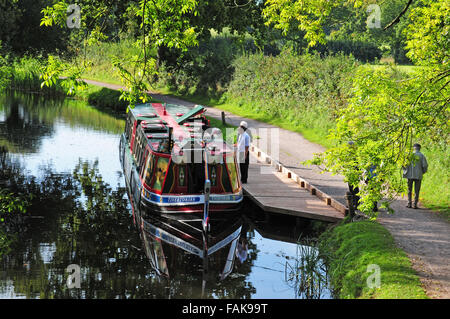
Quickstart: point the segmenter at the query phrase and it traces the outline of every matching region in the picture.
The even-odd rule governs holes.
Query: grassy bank
[[[8,89],[33,93],[38,93],[47,96],[65,96],[65,91],[58,80],[52,87],[41,86],[42,81],[40,76],[44,68],[45,63],[42,57],[37,57],[25,56],[18,58],[19,57],[0,56],[0,76],[2,77],[0,81],[0,91],[3,90]]]
[[[427,173],[423,176],[420,200],[426,207],[438,212],[445,219],[450,223],[450,193],[449,189],[450,181],[450,175],[449,171],[450,163],[450,150],[445,143],[442,145],[437,145],[426,141],[420,145],[424,145],[422,151],[427,158],[429,166]]]
[[[320,238],[320,251],[328,256],[327,261],[331,282],[339,298],[386,299],[423,299],[427,297],[415,272],[411,267],[411,263],[404,251],[396,247],[392,236],[385,228],[376,222],[366,221],[361,221],[339,225],[324,233]],[[375,273],[372,269],[367,270],[369,265],[378,265],[380,270],[380,288],[368,288],[367,279]]]
[[[119,99],[121,92],[119,91],[101,87],[89,84],[85,89],[79,92],[75,96],[74,98],[86,101],[91,105],[96,107],[103,108],[117,112],[124,113],[129,103]]]

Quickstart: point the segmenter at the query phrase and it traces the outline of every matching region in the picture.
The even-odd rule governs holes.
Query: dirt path
[[[423,284],[428,296],[432,298],[450,298],[450,224],[431,211],[423,208],[415,210],[406,208],[406,200],[400,199],[393,203],[395,214],[391,215],[381,212],[378,221],[391,232],[398,246],[402,248],[408,255]],[[314,153],[319,153],[324,150],[323,146],[307,141],[301,134],[282,129],[271,125],[250,119],[244,118],[225,112],[227,123],[236,126],[243,120],[247,121],[251,128],[259,129],[263,128],[278,129],[279,139],[279,162],[335,199],[345,204],[344,196],[348,188],[341,176],[333,176],[328,173],[322,174],[320,168],[301,165],[300,162],[313,158]],[[174,97],[152,93],[153,97],[166,103],[192,106],[195,104]],[[207,115],[220,120],[222,109],[207,107]],[[88,83],[119,90],[122,86],[94,81],[87,81]],[[277,159],[268,147],[258,145],[258,141],[253,141],[264,151]]]
[[[396,214],[390,215],[386,213],[381,213],[378,220],[383,225],[388,229],[395,239],[397,246],[403,249],[408,255],[423,284],[428,296],[432,298],[450,298],[450,224],[441,218],[435,213],[424,208],[419,204],[420,209],[414,209],[406,208],[407,200],[403,199],[399,199],[392,204]]]

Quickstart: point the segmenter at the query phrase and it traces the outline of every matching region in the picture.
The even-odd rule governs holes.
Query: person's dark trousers
[[[357,209],[359,205],[359,202],[360,198],[357,194],[359,193],[359,189],[358,187],[354,187],[350,184],[348,184],[349,190],[353,197],[353,201],[354,209]]]
[[[408,205],[411,206],[412,202],[412,194],[413,182],[414,184],[414,191],[415,195],[414,200],[414,206],[418,206],[417,205],[419,199],[419,195],[421,186],[421,180],[419,179],[408,179]]]
[[[240,163],[241,178],[241,182],[243,183],[247,183],[248,176],[249,160],[249,152],[248,152],[246,157],[244,163]]]

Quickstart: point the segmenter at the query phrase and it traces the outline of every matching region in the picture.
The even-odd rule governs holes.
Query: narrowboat
[[[239,169],[234,148],[225,142],[219,129],[209,127],[209,123],[204,114],[206,110],[203,106],[198,105],[193,108],[170,104],[148,103],[135,106],[128,110],[125,128],[120,140],[120,159],[126,182],[135,203],[143,206],[147,212],[172,213],[190,213],[205,212],[205,206],[211,212],[227,212],[239,210],[243,197],[242,186],[239,177]]]

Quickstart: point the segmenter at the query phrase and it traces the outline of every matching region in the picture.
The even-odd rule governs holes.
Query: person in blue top
[[[427,161],[425,157],[420,151],[421,145],[416,143],[413,146],[412,162],[406,167],[403,167],[403,177],[408,180],[408,202],[407,207],[416,209],[418,208],[417,204],[419,199],[419,195],[423,176],[427,171],[428,167]],[[414,191],[415,195],[414,200],[414,206],[412,206],[412,193],[413,183],[414,185]]]
[[[249,158],[250,137],[247,132],[248,126],[247,122],[242,121],[238,129],[237,147],[239,164],[240,165],[241,179],[241,183],[247,183],[248,176]]]

